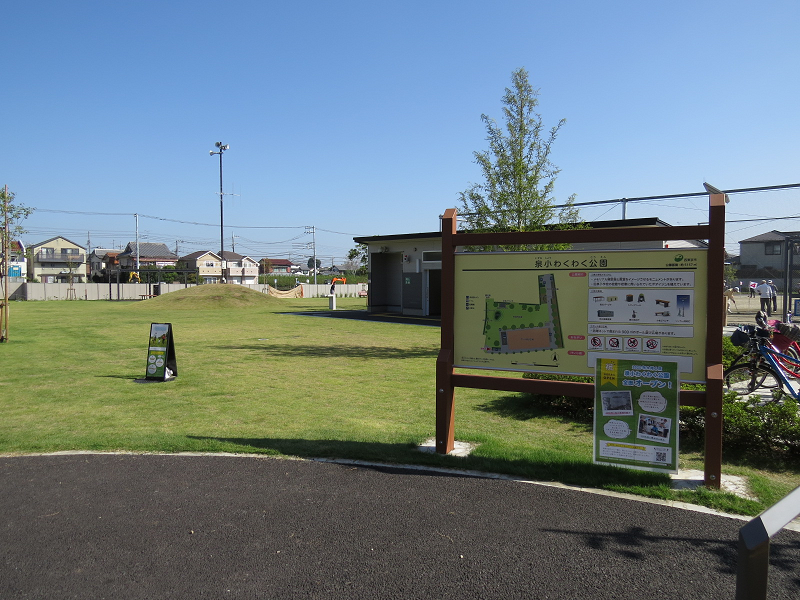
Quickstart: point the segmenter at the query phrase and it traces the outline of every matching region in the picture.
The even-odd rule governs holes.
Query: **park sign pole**
[[[702,255],[702,262],[707,262],[704,277],[699,269],[693,287],[697,301],[705,305],[690,333],[697,338],[695,354],[692,359],[696,366],[696,380],[706,384],[706,390],[681,390],[679,396],[680,406],[706,407],[706,435],[705,482],[708,487],[719,488],[721,473],[722,439],[722,306],[718,293],[723,280],[725,194],[707,185],[709,196],[709,223],[695,226],[609,228],[496,233],[457,233],[457,211],[449,208],[442,217],[442,315],[441,346],[436,365],[436,452],[448,454],[454,447],[455,387],[550,395],[559,395],[592,399],[595,393],[594,384],[513,377],[474,375],[454,371],[457,358],[460,367],[491,370],[493,366],[463,365],[462,355],[463,340],[476,333],[455,328],[456,311],[465,316],[465,302],[472,305],[473,313],[480,298],[473,298],[461,288],[456,300],[457,272],[456,255],[460,260],[472,254],[456,252],[458,247],[487,247],[510,245],[584,244],[612,243],[618,248],[620,242],[661,242],[666,249],[670,240],[708,240],[708,250],[696,250],[689,253]],[[642,251],[615,250],[623,256],[637,257]],[[688,252],[679,251],[670,262],[679,263]],[[547,372],[537,368],[517,368],[503,370]],[[503,276],[500,271],[495,271],[494,278]],[[672,252],[672,250],[652,250],[651,252]],[[482,351],[476,347],[473,355]],[[700,321],[705,318],[705,327]]]
[[[7,184],[4,188],[3,199],[3,208],[4,222],[2,240],[2,248],[0,248],[0,252],[2,252],[2,260],[0,263],[0,282],[3,287],[3,302],[0,308],[0,342],[5,342],[7,339],[7,323],[8,287],[7,274],[8,276],[8,236],[7,193]]]
[[[9,233],[8,200],[8,188],[5,184],[3,194],[3,208],[4,220],[2,240],[2,265],[0,265],[0,280],[3,286],[3,303],[0,312],[0,342],[8,342],[9,296],[8,288],[9,284],[8,277],[10,268],[9,257],[10,246]]]

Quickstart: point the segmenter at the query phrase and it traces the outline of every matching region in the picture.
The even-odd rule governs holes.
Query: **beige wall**
[[[74,300],[141,300],[142,296],[152,292],[152,284],[126,284],[90,283],[82,284],[76,283],[72,286],[74,290]],[[9,283],[9,297],[13,300],[27,300],[34,301],[70,299],[69,284],[21,283]],[[331,285],[319,284],[302,284],[305,298],[324,297],[329,295]],[[336,284],[336,297],[357,297],[359,291],[366,288],[366,284]],[[193,284],[174,283],[170,284],[160,283],[160,289],[163,294],[194,286]],[[252,284],[244,286],[266,294],[268,286],[261,284]]]

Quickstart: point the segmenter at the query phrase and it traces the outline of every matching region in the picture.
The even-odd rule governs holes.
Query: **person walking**
[[[767,316],[771,316],[772,308],[772,289],[766,280],[762,280],[760,284],[756,288],[756,292],[759,294],[760,298],[761,311],[766,312]]]
[[[777,303],[778,291],[777,287],[772,280],[768,280],[767,283],[771,288],[773,293],[772,298],[772,310],[777,313]]]

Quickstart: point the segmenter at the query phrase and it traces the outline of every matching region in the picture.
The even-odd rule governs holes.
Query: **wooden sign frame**
[[[595,243],[633,241],[708,240],[706,348],[705,353],[706,391],[684,390],[680,392],[680,405],[705,407],[705,483],[707,487],[720,488],[722,449],[722,404],[723,392],[722,337],[724,313],[718,295],[713,292],[721,287],[724,277],[724,243],[726,194],[707,185],[709,196],[709,224],[689,226],[634,228],[608,228],[577,230],[498,233],[457,233],[457,209],[447,209],[442,219],[442,296],[441,345],[436,364],[436,451],[444,455],[454,449],[455,387],[594,398],[594,384],[456,373],[454,367],[455,254],[458,247],[566,243]]]

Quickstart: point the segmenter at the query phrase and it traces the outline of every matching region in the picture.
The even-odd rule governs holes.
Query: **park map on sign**
[[[552,350],[563,347],[563,342],[553,274],[538,275],[539,303],[497,301],[491,298],[486,298],[486,309],[484,325],[485,345],[483,350],[489,354],[531,352]]]

